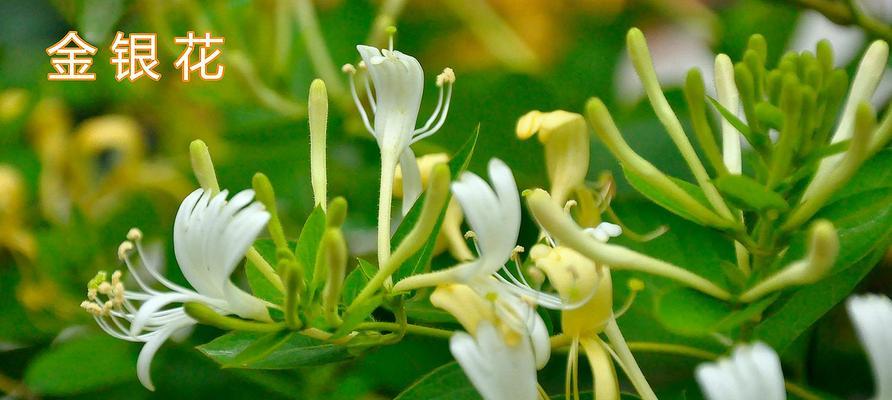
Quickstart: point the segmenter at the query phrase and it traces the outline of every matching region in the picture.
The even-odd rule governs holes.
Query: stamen
[[[570,200],[566,202],[563,209],[564,213],[569,213],[572,208],[573,207],[577,206],[578,203],[574,200]]]
[[[351,93],[355,105],[360,114],[362,120],[365,127],[369,133],[375,136],[375,132],[371,125],[367,114],[358,95],[355,83],[355,75],[356,69],[350,64],[345,64],[342,68],[342,70],[349,75],[348,80]]]
[[[630,291],[630,292],[624,303],[620,309],[614,313],[614,318],[619,318],[627,312],[635,301],[638,292],[642,291],[645,287],[645,283],[639,279],[633,278],[628,281],[627,285]]]
[[[447,116],[451,101],[451,97],[453,86],[452,84],[448,84],[447,86],[444,105],[439,117],[438,121],[435,126],[426,131],[416,132],[413,138],[412,143],[414,143],[418,141],[428,137],[436,133],[444,124]]]
[[[364,80],[364,84],[368,101],[371,107],[373,115],[374,114],[376,114],[377,109],[376,104],[376,100],[373,95],[371,89],[370,80],[367,76]]]
[[[386,32],[389,36],[388,45],[388,49],[393,52],[394,44],[394,37],[397,31],[397,29],[395,26],[391,25],[386,28]]]

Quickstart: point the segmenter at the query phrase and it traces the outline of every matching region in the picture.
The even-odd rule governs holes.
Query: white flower
[[[482,397],[487,400],[503,399],[508,400],[534,400],[538,397],[535,360],[529,341],[521,339],[509,344],[505,337],[497,328],[487,321],[482,321],[479,326],[475,337],[463,332],[457,332],[450,338],[450,350]]]
[[[696,378],[707,400],[746,400],[750,399],[771,400],[784,400],[786,396],[784,386],[784,380],[779,358],[773,349],[761,342],[757,342],[751,345],[741,345],[736,348],[730,358],[723,358],[716,361],[699,365],[696,370]]]
[[[197,322],[186,314],[182,305],[170,308],[172,303],[200,302],[223,314],[234,314],[243,318],[266,321],[270,318],[264,302],[242,290],[230,281],[230,276],[269,219],[269,215],[259,202],[252,202],[254,194],[251,190],[242,191],[227,201],[227,190],[214,195],[199,188],[186,197],[179,209],[174,224],[174,252],[181,271],[194,290],[175,284],[157,272],[157,268],[149,265],[141,243],[142,233],[133,228],[119,250],[119,257],[125,262],[140,291],[125,291],[119,270],[113,273],[111,283],[105,281],[105,274],[101,273],[88,285],[88,300],[81,305],[94,315],[96,321],[109,335],[124,340],[146,343],[140,353],[137,365],[138,378],[147,389],[154,390],[150,374],[151,361],[159,348],[168,338],[191,327]],[[139,275],[143,271],[148,273],[170,291],[158,291],[149,286]],[[109,299],[102,302],[97,294],[104,294]],[[137,258],[131,257],[135,246]]]
[[[892,399],[892,300],[882,295],[870,294],[850,297],[846,304],[847,309],[858,336],[865,349],[873,369],[876,395],[874,399]]]
[[[379,49],[371,46],[359,45],[357,49],[369,74],[371,81],[365,79],[365,91],[374,121],[371,121],[362,104],[352,75],[350,81],[352,96],[366,128],[376,139],[382,153],[382,168],[394,169],[398,159],[404,175],[404,194],[403,211],[407,211],[418,197],[422,189],[414,154],[409,146],[418,141],[434,134],[443,126],[449,109],[452,91],[452,85],[455,80],[454,72],[448,67],[437,77],[437,85],[440,89],[438,103],[432,114],[422,127],[416,129],[416,125],[423,91],[423,70],[419,62],[413,57],[392,49]],[[351,75],[355,74],[355,68],[349,64],[344,66],[343,70]]]

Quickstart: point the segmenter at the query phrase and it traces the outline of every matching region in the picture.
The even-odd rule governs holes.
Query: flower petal
[[[847,309],[861,343],[865,349],[873,370],[875,385],[875,399],[886,399],[892,397],[892,329],[892,300],[883,295],[870,294],[858,296],[852,296],[846,303]]]

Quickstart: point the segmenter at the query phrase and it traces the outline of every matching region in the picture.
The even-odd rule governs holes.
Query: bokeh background
[[[294,237],[313,206],[309,169],[306,97],[311,80],[325,78],[331,98],[328,147],[329,194],[345,196],[351,206],[346,228],[352,251],[358,256],[373,251],[379,165],[377,145],[361,126],[339,65],[358,61],[355,44],[385,45],[384,26],[397,25],[396,48],[419,58],[428,76],[421,118],[425,118],[436,103],[434,77],[444,67],[455,68],[457,79],[447,122],[440,132],[414,146],[416,153],[454,152],[479,125],[480,138],[470,169],[480,173],[491,156],[505,160],[514,170],[520,187],[547,186],[541,146],[536,140],[518,141],[514,133],[515,120],[528,111],[562,109],[579,112],[591,95],[604,99],[632,146],[670,174],[686,178],[684,165],[642,95],[624,55],[625,33],[633,25],[645,30],[664,82],[680,81],[688,67],[708,65],[716,52],[740,57],[750,34],[762,33],[769,44],[769,65],[804,38],[797,30],[808,17],[787,1],[751,0],[390,0],[248,1],[0,0],[0,392],[23,397],[144,398],[390,398],[425,373],[451,359],[444,341],[414,338],[364,355],[354,362],[294,371],[223,370],[192,348],[221,334],[202,326],[186,341],[166,345],[156,358],[153,373],[158,392],[148,392],[136,382],[135,361],[139,346],[106,337],[79,307],[88,280],[98,271],[120,268],[114,252],[130,227],[139,226],[154,243],[154,254],[175,278],[170,231],[178,202],[196,185],[189,166],[188,145],[194,138],[208,142],[222,186],[235,190],[247,188],[255,171],[265,172],[274,184],[285,226]],[[833,310],[785,356],[795,371],[826,393],[849,396],[870,394],[869,371],[843,311]],[[116,31],[158,33],[161,80],[115,81],[109,45]],[[173,64],[181,49],[172,40],[190,30],[226,37],[221,59],[227,71],[220,82],[181,82]],[[49,82],[45,75],[52,70],[45,49],[73,29],[100,50],[94,57],[95,82]],[[700,397],[690,377],[695,361],[644,354],[641,363],[654,384],[690,399]],[[613,157],[593,140],[590,180],[610,169],[619,180],[618,208],[644,231],[665,222],[648,220],[647,204],[624,183]],[[646,319],[634,319],[634,306],[624,330],[631,340],[657,335]],[[888,261],[865,280],[862,289],[889,291]],[[557,360],[542,374],[543,386],[561,392],[563,362]],[[664,254],[668,258],[696,257],[701,243],[684,243]],[[680,91],[669,89],[669,99],[684,121],[686,114]],[[307,8],[318,16],[319,38],[308,27]],[[524,241],[535,239],[534,224],[525,224]],[[845,49],[854,55],[866,41],[854,40]],[[320,46],[329,59],[313,57],[307,49]]]

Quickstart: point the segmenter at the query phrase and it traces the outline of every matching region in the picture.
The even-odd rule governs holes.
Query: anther
[[[437,75],[436,80],[436,86],[441,87],[445,84],[451,84],[455,82],[456,78],[453,69],[446,67],[448,68],[444,68],[443,72]]]
[[[141,240],[143,236],[143,234],[140,229],[136,228],[132,228],[128,231],[127,235],[127,239],[130,241],[136,242]]]
[[[352,64],[348,63],[345,63],[341,68],[342,72],[346,73],[351,75],[356,73],[356,69]]]
[[[119,246],[117,254],[119,259],[123,261],[127,259],[129,255],[129,253],[133,251],[134,247],[133,243],[129,241],[123,241]]]

